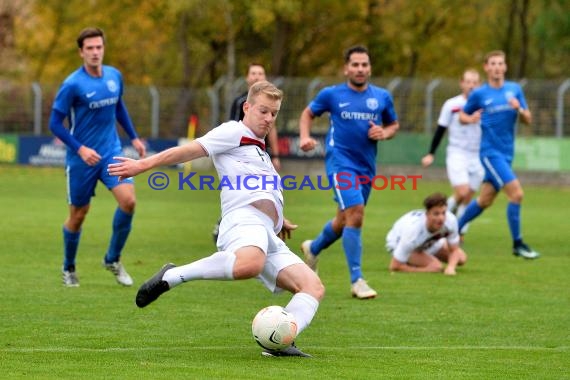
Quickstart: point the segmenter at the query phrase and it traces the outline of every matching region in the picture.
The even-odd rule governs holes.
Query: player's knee
[[[134,195],[125,199],[120,202],[119,207],[125,212],[131,214],[133,214],[135,210],[136,204],[136,198]]]
[[[70,223],[80,225],[78,226],[82,225],[86,217],[87,213],[87,211],[79,213],[74,213],[70,218]]]
[[[71,218],[66,221],[65,225],[66,229],[70,231],[77,232],[81,230],[81,227],[85,218],[81,218]]]
[[[522,201],[524,197],[524,193],[522,189],[516,191],[509,196],[509,201],[513,203],[520,204]]]
[[[69,217],[65,224],[68,229],[72,231],[79,231],[84,221],[89,210],[88,206],[83,208],[78,208],[74,210],[70,213]]]
[[[324,297],[325,293],[325,289],[324,285],[321,281],[316,275],[310,279],[306,279],[292,292],[296,293],[300,293],[300,292],[309,294],[320,302]]]
[[[315,280],[311,285],[311,292],[310,294],[319,301],[320,301],[324,298],[325,292],[325,287],[323,283],[322,283],[320,279]]]
[[[364,217],[364,208],[359,206],[353,209],[348,213],[346,213],[345,218],[345,226],[353,227],[357,227],[358,228],[362,226]]]
[[[485,209],[491,206],[493,203],[494,198],[486,197],[480,197],[477,201],[478,205],[482,208]]]

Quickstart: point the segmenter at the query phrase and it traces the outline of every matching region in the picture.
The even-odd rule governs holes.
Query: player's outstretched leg
[[[170,289],[168,282],[167,282],[162,279],[166,271],[177,266],[173,264],[169,263],[163,266],[155,275],[144,283],[139,289],[136,296],[136,305],[141,308],[146,306],[154,301],[162,294]]]

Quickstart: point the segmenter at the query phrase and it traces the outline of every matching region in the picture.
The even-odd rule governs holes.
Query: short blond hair
[[[270,82],[266,81],[260,81],[253,84],[250,88],[248,92],[247,101],[248,103],[253,104],[255,99],[261,94],[263,94],[267,96],[273,100],[280,101],[283,99],[283,92]]]
[[[485,56],[484,63],[488,63],[489,59],[493,57],[499,56],[505,58],[506,60],[506,55],[504,51],[500,50],[495,50],[488,52]]]

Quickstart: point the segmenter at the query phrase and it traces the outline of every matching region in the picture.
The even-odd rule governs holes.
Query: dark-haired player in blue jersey
[[[484,181],[478,198],[469,204],[459,222],[459,229],[482,213],[483,210],[492,204],[499,191],[503,189],[509,201],[507,208],[507,218],[510,231],[513,241],[513,254],[527,259],[537,259],[540,255],[523,242],[520,224],[521,204],[523,197],[523,189],[511,166],[514,154],[514,145],[517,116],[526,124],[531,124],[532,116],[527,104],[521,86],[514,82],[504,80],[507,69],[505,53],[501,51],[492,51],[485,56],[484,69],[487,76],[487,83],[471,93],[460,115],[460,121],[467,124],[470,115],[481,110],[481,124],[482,134],[480,150],[480,158],[485,170]]]
[[[316,272],[317,260],[320,252],[342,237],[342,242],[350,274],[352,296],[361,299],[374,298],[378,293],[365,282],[361,269],[362,245],[361,231],[364,217],[364,209],[370,194],[371,183],[359,183],[358,178],[373,178],[376,174],[377,142],[393,138],[399,127],[392,97],[387,90],[370,84],[371,66],[368,50],[362,46],[355,46],[346,50],[344,58],[344,74],[348,80],[344,83],[323,88],[304,110],[300,118],[300,148],[304,151],[315,149],[316,141],[310,135],[312,120],[326,112],[330,113],[330,127],[326,137],[325,165],[328,177],[334,179],[341,173],[343,178],[352,178],[353,182],[352,186],[334,186],[335,200],[338,204],[336,216],[326,223],[321,233],[313,240],[304,241],[301,247],[308,265]]]
[[[118,204],[113,220],[111,241],[103,262],[104,267],[115,275],[117,282],[125,286],[131,286],[134,282],[120,261],[121,253],[130,231],[136,203],[133,180],[120,181],[107,173],[107,165],[112,162],[112,157],[122,155],[121,145],[115,124],[117,120],[131,140],[133,146],[142,158],[145,154],[145,145],[138,137],[122,99],[123,91],[123,82],[121,73],[117,69],[102,64],[104,53],[104,32],[97,28],[85,28],[80,34],[77,40],[80,55],[83,60],[83,65],[65,79],[56,96],[52,109],[50,121],[50,130],[67,145],[66,168],[69,215],[63,226],[64,251],[63,282],[65,286],[73,287],[80,286],[76,271],[76,256],[81,233],[81,227],[89,210],[91,197],[95,195],[95,187],[99,180],[112,192]],[[64,125],[64,121],[67,117],[69,130]]]

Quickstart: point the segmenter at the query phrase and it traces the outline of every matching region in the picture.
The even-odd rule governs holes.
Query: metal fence
[[[140,135],[144,137],[176,138],[186,136],[189,115],[197,115],[199,121],[197,135],[201,135],[227,119],[232,99],[247,89],[243,77],[228,83],[222,76],[212,87],[191,89],[163,87],[127,85],[125,89],[125,102]],[[436,126],[440,108],[445,100],[459,93],[458,80],[441,78],[427,81],[423,79],[397,78],[372,78],[373,83],[386,88],[392,92],[402,131],[430,134]],[[27,85],[16,84],[0,80],[0,133],[11,133],[41,135],[49,135],[48,121],[52,104],[58,85],[34,83]],[[570,136],[570,79],[552,80],[526,80],[518,81],[523,86],[534,120],[532,126],[520,125],[518,133],[523,136],[538,136],[559,137]],[[299,78],[279,77],[270,79],[284,91],[285,96],[277,123],[278,132],[297,133],[299,116],[308,103],[322,87],[343,81],[338,78]],[[321,117],[315,121],[313,131],[326,132],[329,118]]]

